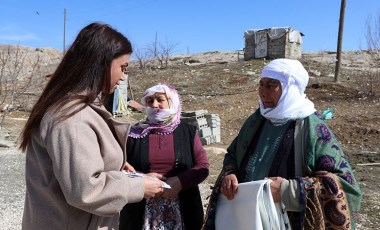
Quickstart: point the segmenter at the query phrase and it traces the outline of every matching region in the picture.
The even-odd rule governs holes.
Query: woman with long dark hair
[[[131,44],[127,38],[108,25],[99,23],[92,23],[82,29],[65,55],[63,59],[49,81],[41,96],[33,108],[21,135],[21,141],[20,148],[26,152],[26,193],[22,228],[27,229],[118,229],[119,212],[125,204],[139,201],[145,198],[150,198],[163,191],[161,181],[144,178],[133,178],[126,176],[122,169],[129,169],[126,159],[125,148],[130,124],[114,120],[111,113],[107,111],[109,95],[124,77],[132,51]]]

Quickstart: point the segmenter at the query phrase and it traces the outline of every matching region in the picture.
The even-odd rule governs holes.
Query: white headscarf
[[[182,110],[182,103],[179,95],[175,89],[169,85],[162,84],[158,84],[146,90],[141,100],[142,105],[144,105],[147,116],[147,120],[138,123],[132,126],[129,135],[134,138],[141,138],[152,132],[160,134],[171,134],[180,123],[180,119]],[[156,93],[164,93],[168,99],[169,105],[169,109],[164,109],[152,108],[146,105],[146,98],[151,96]]]
[[[308,83],[309,76],[306,70],[298,60],[286,59],[275,59],[267,64],[264,68],[260,77],[260,79],[264,77],[275,79],[281,81],[282,93],[276,108],[265,108],[260,98],[259,101],[261,115],[270,120],[275,124],[281,124],[285,123],[289,120],[293,120],[307,117],[316,111],[313,104],[306,96],[304,92]]]
[[[158,84],[146,90],[141,100],[142,105],[146,107],[146,112],[149,120],[151,124],[168,123],[180,117],[181,108],[181,104],[179,96],[175,89],[164,84]],[[146,98],[154,95],[156,93],[164,93],[168,99],[169,105],[169,109],[157,109],[146,106],[146,102]]]

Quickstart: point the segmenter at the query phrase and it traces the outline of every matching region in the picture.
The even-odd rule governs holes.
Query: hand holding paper
[[[159,179],[158,178],[147,174],[141,173],[134,171],[124,171],[124,172],[127,176],[134,177],[145,177],[153,180],[157,180],[161,182],[162,183],[162,187],[166,189],[170,189],[171,187],[170,185],[163,181]]]

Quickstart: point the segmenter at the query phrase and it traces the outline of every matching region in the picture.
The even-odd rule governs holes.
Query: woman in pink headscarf
[[[136,170],[165,181],[171,188],[151,199],[145,199],[141,202],[131,205],[126,205],[121,212],[120,223],[120,229],[188,229],[200,229],[203,222],[203,208],[198,186],[209,174],[209,165],[206,153],[197,134],[196,127],[188,124],[181,123],[180,119],[182,108],[181,100],[177,92],[173,87],[163,84],[158,84],[146,90],[141,102],[145,107],[147,119],[132,126],[128,139],[127,150],[127,160]]]

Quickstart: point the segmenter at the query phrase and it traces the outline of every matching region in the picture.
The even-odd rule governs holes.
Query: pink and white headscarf
[[[147,120],[138,123],[132,126],[130,131],[129,136],[135,138],[142,138],[152,132],[160,134],[171,134],[180,123],[180,118],[182,110],[182,103],[179,95],[175,89],[172,86],[163,84],[158,84],[146,90],[142,99],[141,100],[142,105],[144,105],[147,116]],[[146,98],[151,96],[156,93],[164,93],[168,99],[169,105],[169,109],[158,109],[152,108],[146,105]]]
[[[260,110],[261,114],[275,124],[281,124],[285,123],[289,120],[293,120],[307,117],[316,111],[313,103],[306,97],[305,90],[308,84],[309,76],[302,64],[298,60],[286,59],[275,59],[267,64],[264,68],[260,77],[260,79],[264,77],[275,79],[281,81],[282,94],[276,107],[270,108],[265,108],[261,100],[259,100]]]

